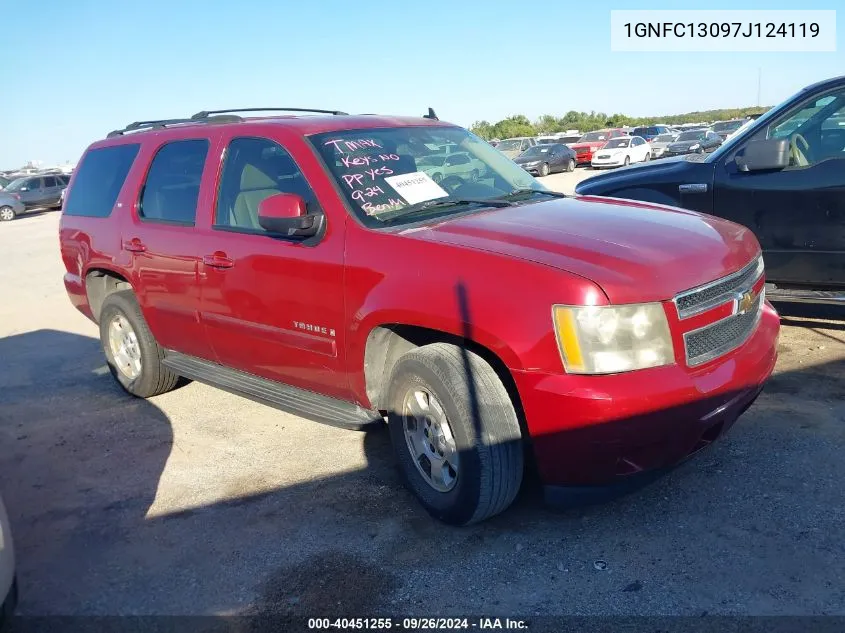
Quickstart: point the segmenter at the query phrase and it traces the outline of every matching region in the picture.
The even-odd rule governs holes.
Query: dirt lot
[[[64,293],[57,244],[58,213],[47,213],[0,225],[0,249],[7,264],[0,268],[0,462],[2,489],[15,529],[23,614],[211,614],[260,613],[324,615],[437,614],[845,614],[845,523],[842,484],[845,479],[845,329],[845,314],[806,310],[784,318],[777,373],[762,396],[725,439],[648,488],[603,506],[553,512],[542,505],[535,487],[528,485],[513,509],[486,524],[464,529],[449,528],[430,519],[400,485],[384,431],[361,434],[318,425],[196,383],[146,402],[126,396],[106,373],[94,326],[73,310]],[[553,186],[571,189],[572,174],[552,177]]]

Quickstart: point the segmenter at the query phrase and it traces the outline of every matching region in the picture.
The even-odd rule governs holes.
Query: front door
[[[322,238],[302,241],[268,233],[258,223],[258,206],[266,198],[277,193],[292,193],[302,197],[311,211],[318,202],[306,176],[287,150],[279,143],[268,138],[238,136],[228,130],[223,137],[225,146],[216,201],[208,227],[201,232],[202,254],[200,281],[202,297],[201,317],[219,363],[276,381],[342,398],[349,398],[350,392],[347,378],[342,366],[345,333],[343,325],[343,225],[329,223]]]
[[[845,275],[842,264],[845,259],[845,124],[845,88],[840,87],[827,94],[812,96],[761,130],[751,140],[770,138],[790,138],[791,165],[782,170],[761,172],[739,172],[733,158],[744,149],[739,148],[716,167],[714,211],[718,214],[745,225],[754,231],[763,248],[768,280],[778,283],[805,284],[815,288],[845,285]],[[729,215],[718,210],[729,210]]]

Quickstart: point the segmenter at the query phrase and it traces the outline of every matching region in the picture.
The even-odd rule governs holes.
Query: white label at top
[[[836,10],[613,10],[610,17],[611,39],[611,50],[616,52],[836,52]]]

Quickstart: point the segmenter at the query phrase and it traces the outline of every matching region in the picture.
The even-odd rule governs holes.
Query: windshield
[[[606,143],[603,149],[626,148],[629,146],[630,140],[628,139],[612,139]]]
[[[23,178],[19,178],[11,182],[5,189],[7,191],[17,191],[28,182],[29,178],[24,176]]]
[[[677,135],[673,134],[661,134],[654,139],[654,142],[668,143],[675,140]]]
[[[548,153],[550,150],[549,144],[541,144],[527,149],[520,155],[523,157],[541,156]]]
[[[713,130],[718,133],[719,132],[733,131],[739,129],[743,122],[742,120],[734,120],[736,121],[719,122],[713,125]]]
[[[608,132],[592,132],[588,133],[581,137],[580,142],[588,142],[603,141],[607,140],[608,136]]]
[[[689,132],[684,132],[679,135],[676,140],[679,141],[704,140],[705,136],[705,131],[687,131]]]
[[[514,140],[508,140],[502,141],[497,145],[497,149],[506,151],[511,150],[519,150],[522,142],[519,138]]]
[[[420,220],[419,215],[401,219],[397,213],[406,207],[432,202],[444,202],[426,210],[424,219],[468,211],[467,205],[449,205],[450,201],[469,198],[482,201],[506,195],[518,190],[547,191],[544,187],[524,170],[481,139],[463,128],[421,126],[349,130],[311,135],[309,139],[322,158],[354,212],[367,226],[376,227]],[[433,157],[439,163],[438,148],[448,143],[456,145],[459,150],[438,164],[428,161]]]
[[[656,127],[639,127],[634,129],[632,133],[633,136],[643,136],[654,135],[658,131]]]

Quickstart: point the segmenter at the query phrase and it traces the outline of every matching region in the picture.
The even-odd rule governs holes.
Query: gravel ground
[[[601,506],[556,512],[543,507],[535,484],[528,484],[512,510],[484,524],[459,530],[431,520],[399,483],[385,432],[354,433],[312,423],[196,383],[145,402],[125,395],[106,372],[94,327],[71,307],[64,293],[56,233],[59,214],[47,213],[0,225],[0,248],[8,265],[0,267],[0,462],[2,489],[16,538],[22,614],[281,614],[326,616],[392,614],[442,615],[627,614],[845,614],[845,523],[842,488],[845,472],[845,314],[817,311],[792,312],[783,319],[779,366],[765,393],[723,440],[648,488]],[[550,176],[549,183],[566,191],[588,171],[579,169],[573,174]]]

